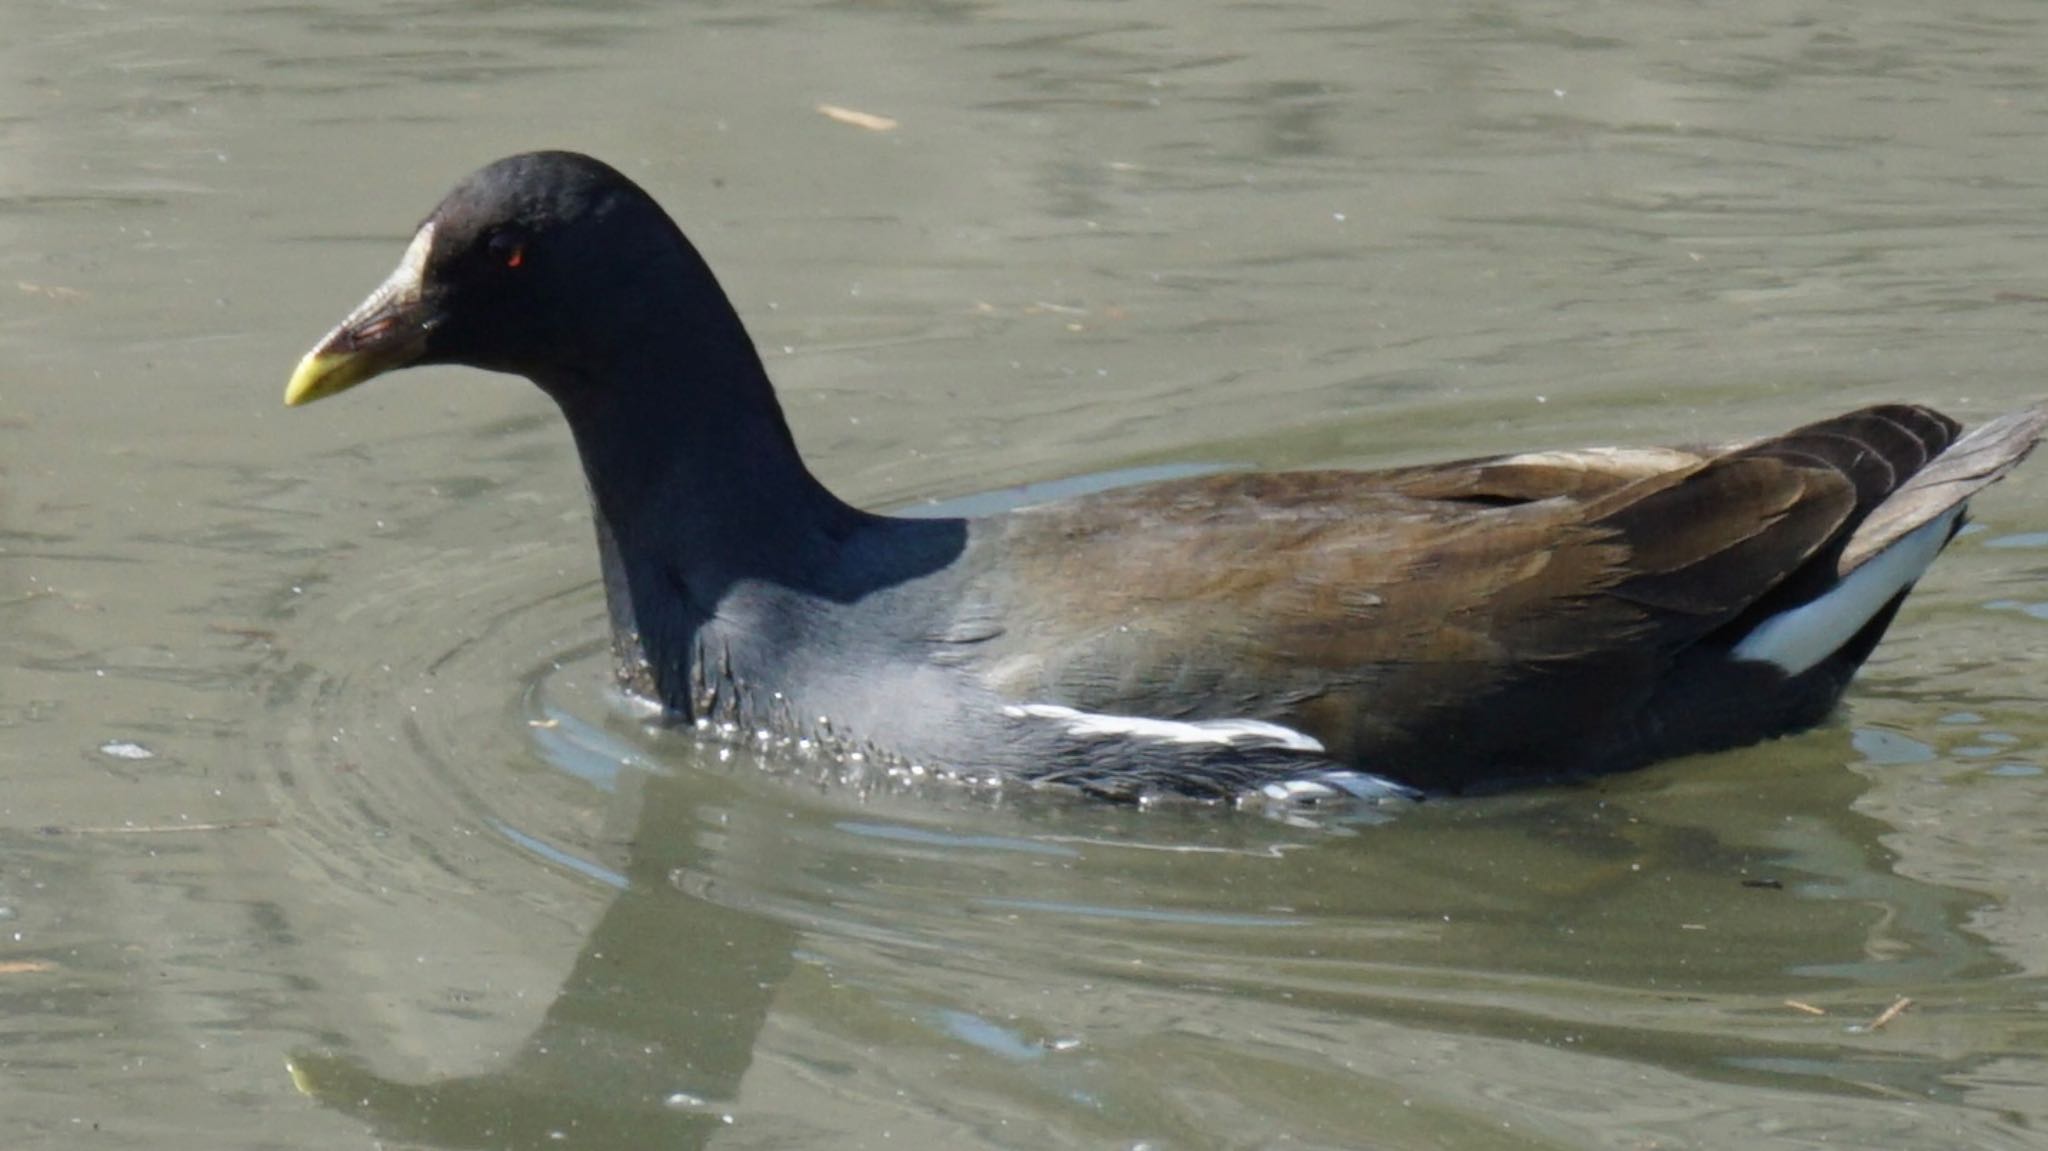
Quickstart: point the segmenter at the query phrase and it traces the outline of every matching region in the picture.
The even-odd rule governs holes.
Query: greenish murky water
[[[852,500],[898,506],[1113,468],[1370,465],[1511,448],[1735,438],[1880,398],[1925,399],[1972,421],[2041,396],[2048,301],[2048,16],[2032,5],[1301,4],[96,5],[8,0],[0,44],[0,1145],[25,1148],[1801,1148],[2039,1148],[2048,1131],[2048,463],[1980,499],[1977,521],[1924,583],[1834,725],[1800,738],[1588,785],[1429,804],[1376,826],[820,784],[817,769],[646,731],[607,700],[594,550],[568,437],[531,387],[466,371],[412,372],[302,413],[277,403],[294,359],[391,266],[413,225],[458,175],[505,151],[566,145],[605,156],[658,194],[711,259],[759,340],[814,469]],[[822,114],[822,104],[893,118],[886,132]]]

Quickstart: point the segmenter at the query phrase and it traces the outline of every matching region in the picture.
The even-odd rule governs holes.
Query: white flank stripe
[[[1840,648],[1893,598],[1925,572],[1948,539],[1962,508],[1958,506],[1903,536],[1819,598],[1765,620],[1744,637],[1731,653],[1739,660],[1775,663],[1788,675],[1802,674]]]
[[[1005,705],[1003,714],[1016,718],[1037,718],[1064,722],[1069,733],[1079,736],[1115,736],[1140,738],[1178,744],[1252,742],[1307,752],[1324,752],[1321,742],[1300,731],[1257,719],[1202,720],[1189,722],[1085,712],[1058,704]]]

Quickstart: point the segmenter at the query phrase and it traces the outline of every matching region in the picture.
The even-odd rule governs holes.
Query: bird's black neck
[[[753,343],[707,267],[680,233],[670,230],[673,245],[641,244],[630,265],[609,268],[603,290],[587,293],[573,338],[554,343],[553,364],[523,369],[556,400],[572,430],[589,485],[622,679],[688,718],[704,714],[696,703],[719,664],[738,677],[748,661],[787,670],[787,648],[827,649],[826,633],[860,636],[859,643],[886,643],[894,628],[845,629],[845,610],[880,591],[946,567],[964,548],[966,529],[960,521],[902,520],[867,514],[839,500],[806,469]]]
[[[846,584],[883,573],[850,572],[843,553],[855,535],[894,522],[859,511],[836,497],[806,469],[752,342],[722,294],[704,295],[700,286],[714,284],[706,270],[701,277],[661,277],[658,282],[699,284],[687,298],[663,300],[658,286],[639,294],[600,348],[582,347],[571,364],[535,377],[561,407],[574,435],[592,497],[617,654],[628,687],[657,694],[671,709],[692,716],[691,697],[702,685],[706,627],[716,619],[756,634],[803,626],[790,618],[845,597]]]
[[[622,541],[660,542],[674,551],[688,551],[691,570],[709,578],[796,578],[824,558],[819,552],[871,518],[840,501],[806,468],[760,364],[749,347],[662,363],[614,363],[604,383],[563,402],[599,515],[607,520]]]

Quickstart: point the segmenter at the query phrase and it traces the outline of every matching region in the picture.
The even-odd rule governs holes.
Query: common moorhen
[[[1924,406],[1872,406],[1732,448],[1546,451],[1389,470],[1214,474],[1094,494],[980,518],[893,518],[844,504],[806,470],[753,344],[705,262],[653,198],[617,171],[582,154],[541,152],[505,158],[463,179],[418,229],[395,272],[298,364],[284,398],[301,405],[402,366],[455,363],[527,376],[567,417],[589,483],[621,681],[682,720],[807,738],[889,763],[1063,785],[1111,796],[1375,797],[1621,769],[1684,753],[1732,747],[1813,725],[1829,712],[1916,580],[1962,524],[1966,499],[2019,462],[2048,426],[2048,405],[2011,413],[1961,436],[1958,423]]]

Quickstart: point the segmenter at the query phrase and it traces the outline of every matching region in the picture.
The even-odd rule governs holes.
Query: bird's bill
[[[432,240],[433,224],[428,224],[416,235],[396,270],[300,361],[288,382],[284,397],[286,406],[296,406],[334,395],[370,379],[418,361],[436,318],[424,290],[424,268]]]

